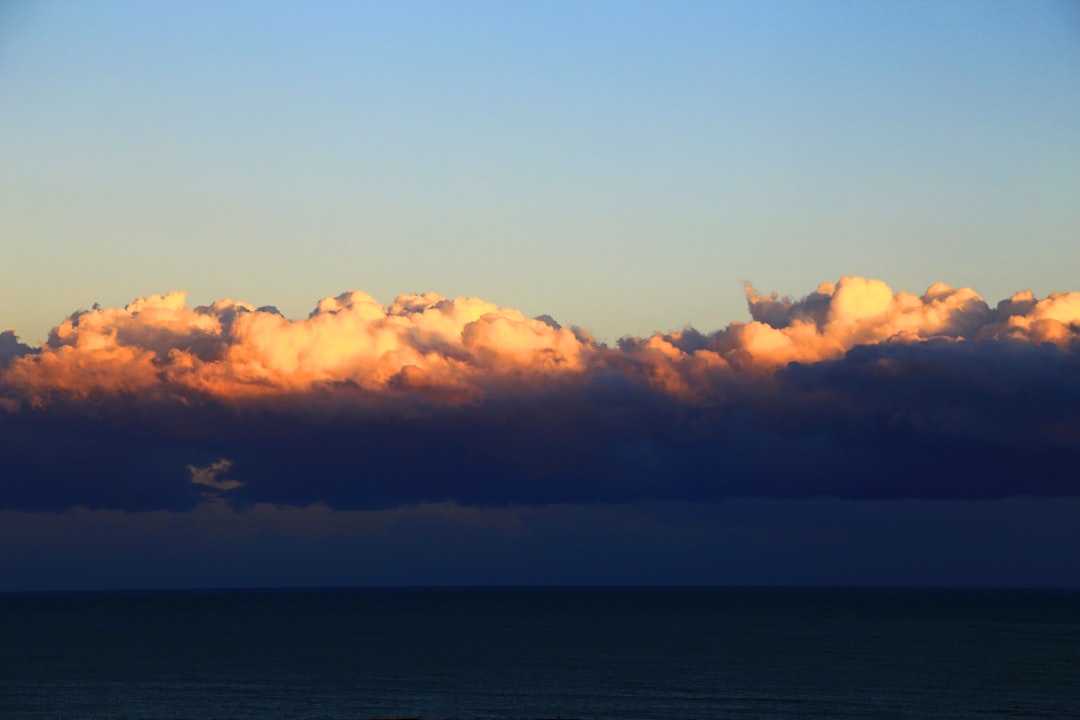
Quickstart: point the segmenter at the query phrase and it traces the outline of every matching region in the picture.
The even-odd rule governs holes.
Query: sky
[[[0,591],[79,588],[428,584],[768,584],[1080,586],[1080,281],[1080,13],[1068,2],[366,3],[14,2],[0,12]]]

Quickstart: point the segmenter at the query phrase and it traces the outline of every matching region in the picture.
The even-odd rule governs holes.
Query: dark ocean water
[[[781,589],[398,589],[390,590],[228,591],[0,595],[0,718],[285,719],[401,717],[446,718],[1080,718],[1080,592]]]

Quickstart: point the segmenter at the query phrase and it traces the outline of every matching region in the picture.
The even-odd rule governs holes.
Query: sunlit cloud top
[[[1070,347],[1080,328],[1080,292],[1069,292],[1038,299],[1023,291],[991,308],[974,290],[937,283],[920,296],[893,290],[881,281],[847,276],[835,283],[824,283],[801,300],[762,294],[746,286],[751,322],[735,322],[708,334],[690,328],[649,337],[623,337],[615,348],[599,343],[584,329],[563,327],[549,317],[527,318],[519,311],[469,296],[447,299],[435,293],[400,295],[387,308],[358,290],[323,298],[306,319],[288,320],[274,309],[226,299],[192,309],[186,305],[183,291],[138,298],[123,308],[98,308],[77,312],[56,327],[38,353],[16,342],[10,333],[4,335],[8,366],[0,377],[0,390],[8,408],[22,402],[38,407],[58,398],[85,400],[123,393],[156,400],[201,398],[229,401],[334,388],[345,394],[361,390],[364,395],[421,396],[434,401],[460,403],[481,398],[494,389],[545,381],[573,382],[596,372],[614,372],[644,380],[663,391],[689,399],[724,375],[771,372],[792,362],[811,363],[837,359],[856,346],[945,340],[967,342],[1007,340]]]

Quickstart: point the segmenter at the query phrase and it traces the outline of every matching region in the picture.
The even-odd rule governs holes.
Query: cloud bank
[[[238,507],[258,503],[367,509],[446,501],[467,505],[533,505],[644,500],[712,501],[735,497],[956,498],[1080,495],[1080,445],[1080,292],[1037,298],[1023,291],[991,307],[973,290],[936,284],[920,296],[894,291],[881,281],[846,276],[796,300],[746,289],[751,319],[706,334],[692,328],[604,345],[585,331],[474,298],[447,299],[433,293],[402,295],[386,308],[360,291],[324,298],[305,320],[288,320],[274,309],[228,300],[190,309],[182,292],[140,298],[127,306],[76,312],[53,330],[42,349],[28,348],[7,331],[0,339],[0,508],[59,511],[74,506],[136,510],[193,508],[211,496]]]

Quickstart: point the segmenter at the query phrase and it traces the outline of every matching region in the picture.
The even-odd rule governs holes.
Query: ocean
[[[1080,591],[659,588],[472,588],[114,592],[0,595],[0,717],[16,719],[364,720],[375,717],[532,719],[897,718],[1080,718]]]

